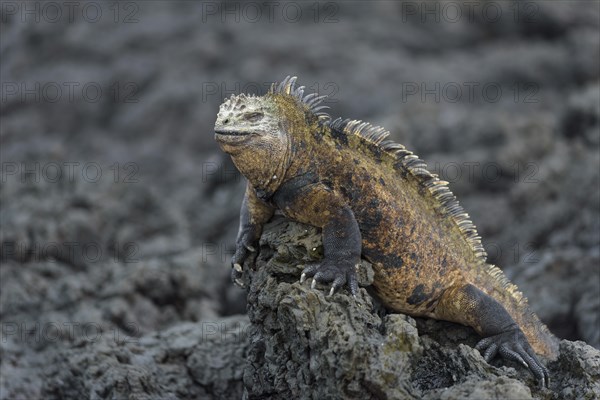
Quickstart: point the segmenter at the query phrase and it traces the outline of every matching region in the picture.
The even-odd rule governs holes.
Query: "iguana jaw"
[[[244,144],[249,141],[252,137],[256,135],[256,132],[252,131],[239,130],[239,129],[234,130],[222,128],[215,128],[215,139],[219,144],[230,145],[232,146]]]
[[[234,129],[222,127],[215,127],[215,133],[219,136],[243,136],[250,135],[257,132],[254,130],[247,130],[236,128],[238,129]]]

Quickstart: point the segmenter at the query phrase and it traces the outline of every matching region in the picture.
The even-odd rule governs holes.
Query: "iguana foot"
[[[314,290],[317,282],[324,284],[332,283],[329,295],[333,294],[343,286],[347,284],[350,291],[353,296],[356,296],[358,292],[358,287],[356,269],[354,265],[345,261],[329,261],[325,260],[319,264],[311,264],[306,266],[302,273],[300,282],[304,282],[308,278],[312,277],[313,281],[311,286]]]
[[[518,327],[509,331],[485,338],[478,342],[475,348],[481,352],[486,362],[491,361],[499,352],[502,357],[518,362],[531,371],[542,387],[547,387],[549,382],[549,373],[547,369],[538,359],[522,331]]]

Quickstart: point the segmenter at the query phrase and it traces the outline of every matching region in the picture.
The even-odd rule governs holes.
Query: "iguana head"
[[[261,97],[250,95],[233,95],[220,106],[215,125],[215,138],[223,150],[232,155],[262,147],[270,147],[284,141],[284,134],[279,127],[279,114],[275,102],[265,96]]]
[[[233,95],[220,106],[215,125],[215,138],[223,151],[231,155],[233,162],[240,171],[257,188],[272,187],[275,182],[284,175],[292,155],[295,139],[302,132],[308,130],[307,121],[325,118],[326,114],[317,112],[321,107],[315,107],[326,97],[312,94],[303,97],[304,87],[295,88],[295,77],[287,77],[280,85],[273,84],[266,96],[243,95]]]

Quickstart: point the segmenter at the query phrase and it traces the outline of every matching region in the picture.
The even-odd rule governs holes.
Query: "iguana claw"
[[[305,282],[306,278],[306,274],[304,273],[303,272],[300,279],[300,283],[301,283]]]

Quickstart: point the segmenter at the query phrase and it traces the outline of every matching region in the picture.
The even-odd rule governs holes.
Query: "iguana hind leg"
[[[541,385],[546,387],[548,383],[548,370],[538,359],[522,331],[514,320],[500,303],[471,284],[454,285],[445,290],[441,297],[439,302],[434,311],[436,318],[460,323],[472,327],[484,338],[476,345],[476,349],[482,351],[485,360],[489,362],[499,353],[503,357],[518,362],[530,370]]]

